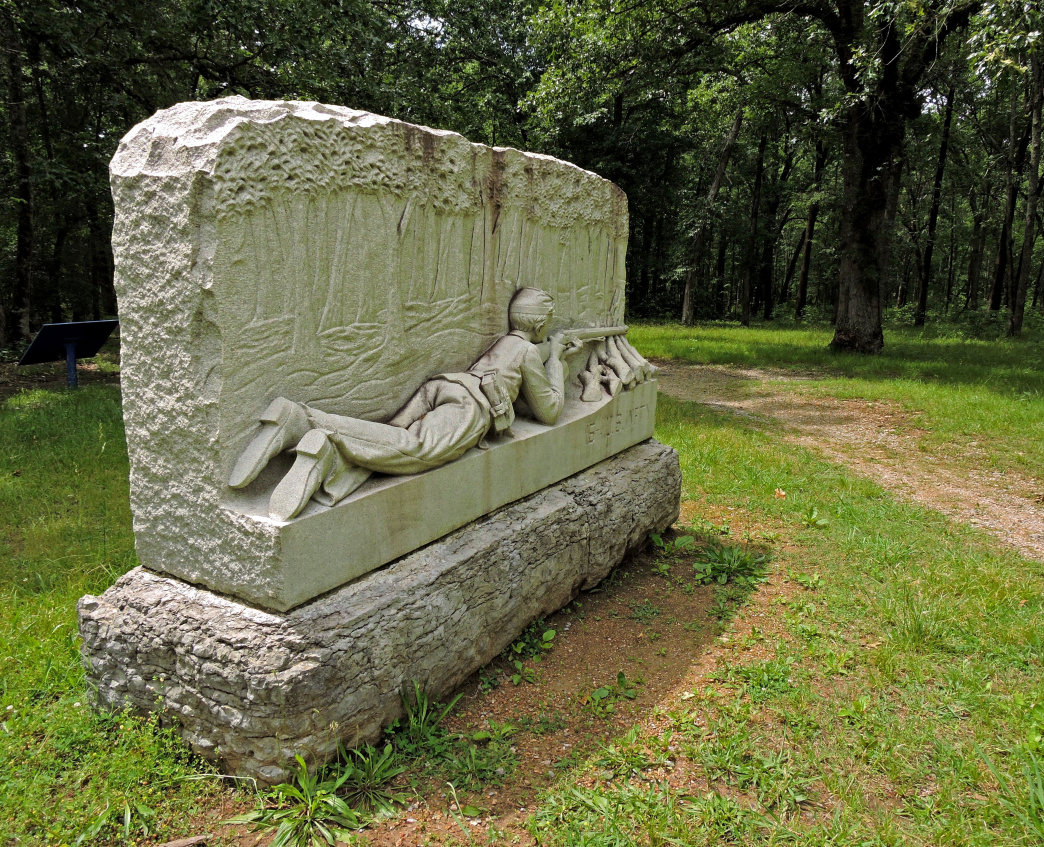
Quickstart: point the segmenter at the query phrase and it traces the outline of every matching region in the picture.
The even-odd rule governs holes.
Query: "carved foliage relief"
[[[363,113],[307,104],[271,104],[263,119],[238,120],[219,146],[203,202],[214,204],[213,321],[221,327],[222,361],[219,381],[220,443],[235,448],[255,424],[265,399],[281,395],[334,412],[372,419],[388,418],[424,380],[436,373],[466,368],[506,327],[506,308],[515,290],[524,285],[547,289],[556,299],[556,326],[613,324],[622,322],[626,215],[625,199],[620,191],[603,179],[552,158],[472,144],[457,135],[412,126]]]

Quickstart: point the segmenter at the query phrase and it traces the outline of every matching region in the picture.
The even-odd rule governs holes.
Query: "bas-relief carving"
[[[365,483],[371,473],[410,474],[423,472],[460,458],[468,450],[485,442],[486,435],[509,436],[515,416],[514,404],[522,396],[529,416],[550,427],[557,422],[566,402],[565,375],[568,360],[584,350],[585,342],[597,342],[579,379],[584,386],[581,402],[601,401],[603,388],[610,396],[639,384],[652,374],[652,368],[625,340],[626,327],[575,328],[548,335],[554,310],[554,298],[539,289],[524,288],[515,294],[508,309],[510,333],[498,338],[466,372],[440,374],[427,381],[387,423],[334,414],[278,396],[261,417],[261,426],[237,459],[227,483],[235,489],[248,487],[278,454],[293,449],[297,459],[271,492],[269,515],[279,521],[291,520],[314,498],[325,505],[335,505]]]
[[[518,427],[515,440],[500,443],[497,479],[485,480],[485,462],[455,461],[451,471],[373,480],[338,506],[307,508],[291,522],[273,522],[250,488],[234,491],[224,484],[268,405],[279,397],[335,415],[385,422],[433,375],[464,370],[505,331],[510,298],[521,285],[542,288],[557,301],[551,332],[583,326],[612,327],[622,323],[627,220],[626,198],[611,182],[549,157],[471,144],[460,136],[337,107],[230,99],[172,106],[132,130],[122,142],[111,168],[116,214],[113,241],[123,334],[125,417],[131,463],[131,498],[139,557],[143,565],[269,608],[287,609],[381,564],[435,538],[532,490],[515,484],[546,486],[652,434],[652,414],[610,447],[587,449],[576,413],[564,414],[551,444],[547,427]],[[626,350],[619,341],[589,341],[569,372],[568,400],[580,404],[582,370],[592,416],[611,416]],[[441,508],[434,519],[414,505],[437,479],[475,493],[466,516]],[[377,544],[384,525],[371,507],[372,489],[410,518],[411,530]],[[321,540],[344,524],[376,539],[363,557],[353,539]],[[277,485],[291,460],[275,459],[269,490]],[[533,464],[557,470],[553,478],[528,472]]]
[[[307,198],[281,198],[267,207],[218,223],[218,242],[229,246],[217,257],[222,284],[216,290],[224,333],[226,373],[221,399],[223,446],[241,441],[256,416],[256,397],[286,395],[300,402],[323,404],[329,411],[376,419],[386,419],[408,399],[423,375],[466,367],[502,332],[506,302],[521,283],[530,281],[556,298],[557,325],[604,325],[619,322],[623,310],[619,284],[625,247],[614,243],[604,225],[560,231],[528,221],[520,208],[501,211],[496,227],[489,225],[490,208],[464,214],[442,212],[409,199],[343,193]]]

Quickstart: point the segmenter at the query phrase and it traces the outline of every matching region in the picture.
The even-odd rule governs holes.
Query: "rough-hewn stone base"
[[[653,530],[661,530],[677,519],[681,476],[676,452],[652,439],[479,520],[426,547],[288,613],[272,613],[141,568],[130,571],[100,597],[84,596],[78,605],[84,656],[100,707],[160,708],[175,716],[190,747],[234,773],[270,782],[282,780],[295,752],[317,761],[333,755],[340,738],[351,744],[374,740],[381,728],[401,713],[400,689],[416,680],[433,696],[443,696],[502,650],[532,620],[562,607],[581,590],[593,587]]]

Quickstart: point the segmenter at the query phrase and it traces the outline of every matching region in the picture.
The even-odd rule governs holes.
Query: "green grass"
[[[185,779],[200,774],[201,767],[168,732],[153,721],[120,714],[96,715],[90,710],[79,651],[75,607],[81,594],[102,592],[135,562],[127,493],[127,459],[117,387],[91,387],[73,391],[30,391],[0,404],[0,622],[0,831],[15,844],[66,844],[85,833],[98,832],[90,843],[128,843],[149,833],[178,833],[184,818],[214,786]]]
[[[1040,842],[1044,825],[1044,564],[1018,557],[978,531],[895,497],[804,449],[781,447],[778,434],[753,421],[660,396],[657,436],[680,451],[685,496],[693,501],[698,519],[690,534],[718,537],[723,550],[745,526],[765,550],[770,587],[751,584],[756,596],[790,575],[788,600],[768,607],[783,627],[783,637],[758,635],[755,657],[725,627],[724,660],[709,686],[662,705],[655,735],[628,734],[564,773],[529,822],[542,844],[1026,845]],[[81,594],[101,592],[135,563],[127,502],[127,466],[117,388],[25,392],[0,404],[0,770],[0,831],[11,845],[62,844],[125,844],[185,837],[187,821],[227,790],[156,721],[90,712],[78,650],[74,604]],[[926,430],[926,449],[949,438],[976,440],[989,462],[1038,477],[1044,464],[1044,359],[1039,338],[984,343],[950,335],[889,331],[885,355],[866,360],[827,353],[827,330],[638,327],[633,334],[644,353],[696,361],[827,372],[814,391],[897,402]],[[502,777],[491,764],[509,760],[510,730],[491,726],[488,738],[457,739],[433,729],[415,745],[401,726],[397,748],[418,775],[471,785],[494,784]],[[655,776],[671,763],[692,773],[692,788],[675,788]],[[693,569],[701,549],[696,544],[671,559],[671,575]]]
[[[547,795],[530,826],[543,845],[678,843],[1010,845],[1039,843],[1044,681],[1044,566],[1001,547],[981,533],[921,507],[899,502],[880,488],[803,449],[780,450],[777,436],[749,421],[660,395],[657,435],[680,453],[685,491],[712,524],[726,511],[787,542],[774,551],[773,571],[803,575],[788,603],[774,607],[787,630],[770,659],[746,659],[738,644],[720,667],[715,690],[697,690],[671,712],[667,730],[633,743],[635,755],[667,744],[710,787],[695,794],[670,789],[666,783],[601,780],[595,760],[585,766],[594,787],[574,788],[575,773]],[[719,352],[707,354],[701,344],[706,329],[686,331],[704,359],[728,361],[725,330],[710,330]],[[662,328],[643,327],[637,337],[644,353],[663,355],[650,338],[669,343]],[[999,417],[1020,400],[1008,384],[991,391]],[[864,374],[881,366],[871,362],[849,369],[869,386],[885,377]],[[748,364],[794,366],[798,357],[776,360],[760,356]],[[802,343],[813,347],[823,335],[801,330]],[[743,351],[748,333],[731,329]],[[824,354],[809,349],[802,367]],[[916,403],[898,387],[894,396]],[[826,522],[809,521],[813,508]]]
[[[949,444],[973,448],[982,462],[1000,470],[1012,469],[1037,480],[1044,480],[1044,327],[1017,338],[977,339],[948,326],[917,330],[902,328],[886,330],[884,353],[871,357],[832,352],[827,348],[833,331],[825,326],[774,327],[766,325],[745,329],[732,324],[692,327],[673,325],[635,325],[630,336],[645,355],[703,364],[726,364],[807,373],[811,371],[821,378],[809,389],[840,398],[856,398],[893,403],[912,415],[911,423],[924,430],[924,446],[937,450]]]
[[[798,597],[778,609],[788,628],[772,660],[726,662],[719,676],[723,693],[698,691],[673,713],[667,731],[631,745],[643,751],[671,743],[711,788],[694,796],[655,786],[595,782],[592,788],[565,787],[550,793],[530,825],[543,844],[687,843],[876,844],[1029,844],[1042,838],[1040,749],[1044,720],[1044,568],[929,510],[900,503],[877,487],[803,450],[780,451],[777,437],[743,420],[660,396],[658,437],[680,450],[686,496],[698,500],[706,526],[737,513],[787,539],[774,568],[800,575]],[[944,333],[888,332],[885,355],[868,359],[830,353],[828,328],[636,327],[632,336],[644,354],[694,362],[813,371],[826,376],[814,388],[830,395],[896,402],[927,430],[927,448],[953,439],[976,440],[989,463],[1040,478],[1044,446],[1044,353],[1039,338],[983,342]]]

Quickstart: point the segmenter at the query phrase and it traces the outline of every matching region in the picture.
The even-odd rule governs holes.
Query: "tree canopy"
[[[709,318],[770,319],[781,310],[833,320],[835,347],[871,353],[882,348],[882,309],[894,305],[920,324],[944,312],[1003,316],[1007,332],[1019,334],[1027,308],[1041,308],[1044,260],[1039,203],[1043,12],[1031,0],[667,0],[544,0],[258,0],[170,0],[137,5],[111,0],[22,4],[0,0],[0,36],[5,47],[0,218],[0,348],[20,345],[41,322],[114,315],[107,165],[123,132],[153,112],[177,102],[237,93],[256,98],[318,99],[455,130],[474,140],[556,154],[614,180],[628,193],[631,216],[628,305],[631,315],[692,320]]]

